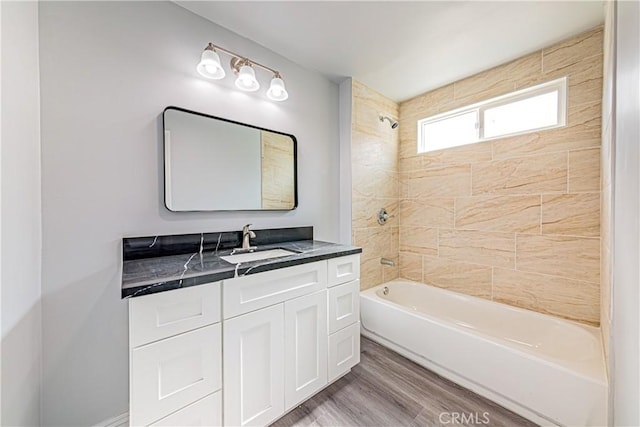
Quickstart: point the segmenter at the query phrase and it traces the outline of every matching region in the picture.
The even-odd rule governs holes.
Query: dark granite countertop
[[[122,298],[134,297],[208,283],[236,277],[268,271],[362,252],[361,248],[345,245],[313,240],[296,240],[294,241],[258,245],[258,251],[280,248],[296,252],[296,254],[288,256],[237,264],[229,263],[219,257],[231,254],[232,249],[208,250],[201,245],[199,252],[135,259],[127,259],[123,260],[122,281]]]

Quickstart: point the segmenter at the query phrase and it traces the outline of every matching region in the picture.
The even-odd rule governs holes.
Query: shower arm
[[[395,120],[394,120],[388,116],[384,115],[383,113],[379,113],[379,121],[381,122],[385,122],[383,121],[387,120],[392,129],[396,129],[398,126],[399,122]]]

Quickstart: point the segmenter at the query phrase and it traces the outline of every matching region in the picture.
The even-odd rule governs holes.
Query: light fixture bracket
[[[252,65],[250,61],[248,59],[235,56],[231,58],[230,63],[231,68],[235,74],[239,74],[240,69],[243,65],[247,65],[251,66]]]

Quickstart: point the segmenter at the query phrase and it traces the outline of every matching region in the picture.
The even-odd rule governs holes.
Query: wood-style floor
[[[361,362],[348,374],[274,423],[271,427],[308,426],[370,426],[443,426],[447,427],[470,426],[503,426],[508,427],[531,426],[535,424],[496,404],[472,392],[453,383],[374,342],[362,337],[361,346]],[[465,415],[465,422],[460,418],[454,419],[456,413]]]

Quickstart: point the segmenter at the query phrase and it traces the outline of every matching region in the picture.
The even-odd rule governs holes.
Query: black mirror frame
[[[297,209],[298,205],[298,179],[297,156],[297,139],[294,135],[261,127],[224,118],[210,115],[174,106],[169,106],[164,109],[162,114],[163,146],[163,204],[168,211],[178,213],[187,212],[289,212]],[[290,209],[240,209],[218,210],[182,210],[176,211],[171,209],[167,206],[166,175],[167,158],[166,154],[165,125],[165,113],[170,110],[173,110],[218,120],[255,129],[274,133],[292,138],[293,146],[294,168],[294,206]]]

